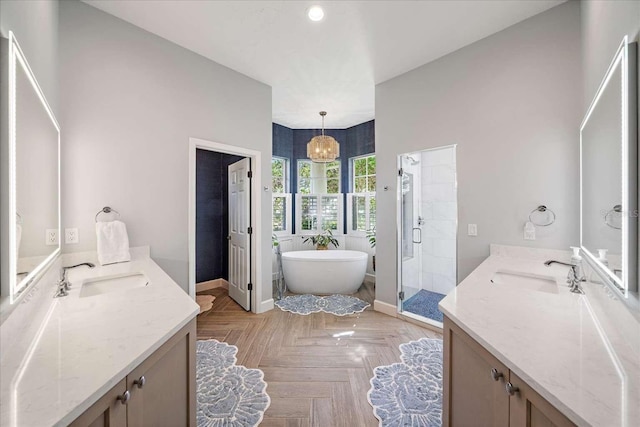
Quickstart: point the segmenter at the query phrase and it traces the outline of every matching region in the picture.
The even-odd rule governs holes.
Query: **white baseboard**
[[[274,309],[274,301],[273,299],[269,299],[260,303],[257,308],[258,308],[256,312],[257,313],[263,313],[268,311]]]
[[[196,284],[196,293],[216,288],[220,288],[229,289],[229,283],[225,279],[219,278],[220,279],[209,280],[211,281],[201,282]]]
[[[374,310],[393,317],[398,317],[397,308],[395,305],[389,304],[375,299],[374,304]]]
[[[376,282],[376,278],[375,274],[366,273],[364,281],[366,283],[371,283],[375,284]]]

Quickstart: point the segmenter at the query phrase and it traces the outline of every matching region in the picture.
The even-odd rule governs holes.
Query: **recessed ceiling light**
[[[318,5],[314,5],[309,8],[308,12],[308,16],[310,20],[315,21],[320,21],[322,20],[324,16],[324,12],[322,8]]]

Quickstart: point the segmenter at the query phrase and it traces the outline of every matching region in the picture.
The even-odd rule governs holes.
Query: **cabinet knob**
[[[508,382],[507,383],[505,386],[506,392],[511,396],[512,396],[519,392],[519,388],[513,385],[512,383]]]
[[[133,384],[138,386],[137,387],[140,389],[145,385],[146,381],[146,379],[144,375],[142,376],[141,376],[136,380],[133,381]]]
[[[503,373],[498,371],[496,368],[492,368],[491,371],[491,376],[494,381],[498,381],[500,378],[504,377]]]
[[[118,400],[122,403],[120,404],[126,405],[130,399],[131,396],[129,390],[126,390],[123,394],[118,396],[117,399]]]

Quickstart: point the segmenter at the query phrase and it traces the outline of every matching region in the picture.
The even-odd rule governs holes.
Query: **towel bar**
[[[120,217],[120,216],[119,212],[114,209],[110,208],[112,207],[105,206],[107,207],[103,207],[100,211],[99,210],[95,216],[95,220],[96,224],[98,222],[98,218],[100,214],[105,213],[107,214],[112,212],[116,214],[119,219]]]

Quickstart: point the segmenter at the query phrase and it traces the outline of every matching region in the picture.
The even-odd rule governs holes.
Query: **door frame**
[[[250,201],[251,205],[250,223],[253,228],[253,232],[250,238],[251,252],[250,282],[254,284],[251,293],[251,311],[256,313],[262,300],[262,284],[260,272],[262,239],[261,234],[262,229],[260,200],[261,194],[261,152],[241,147],[190,137],[189,142],[189,187],[188,228],[189,276],[188,281],[189,295],[195,300],[196,261],[196,150],[200,149],[251,158],[251,168],[252,172]]]
[[[403,266],[402,241],[402,176],[398,173],[402,167],[402,157],[409,154],[453,148],[456,159],[456,174],[457,172],[457,144],[451,144],[447,145],[420,149],[403,153],[397,154],[396,171],[396,185],[397,189],[396,200],[396,279],[397,283],[396,290],[396,311],[398,316],[418,321],[425,325],[434,327],[441,331],[443,327],[443,323],[409,312],[403,311],[403,301],[399,296],[401,291],[403,291],[402,268]],[[456,220],[456,287],[457,283],[458,257],[457,254],[459,249],[458,238],[458,224],[459,214]],[[456,204],[458,207],[458,187],[456,183]]]

